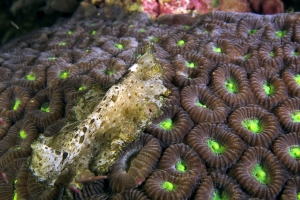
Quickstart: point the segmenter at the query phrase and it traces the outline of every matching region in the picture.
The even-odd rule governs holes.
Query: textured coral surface
[[[300,150],[300,98],[299,94],[300,80],[300,22],[298,14],[286,14],[267,16],[221,12],[215,12],[200,16],[180,15],[163,16],[155,22],[139,12],[126,17],[120,9],[115,7],[98,10],[82,9],[70,20],[58,22],[54,27],[45,28],[13,41],[0,49],[0,183],[0,199],[180,199],[282,199],[299,198]],[[81,190],[68,184],[76,172],[65,173],[51,186],[39,182],[29,168],[31,152],[31,144],[41,135],[47,137],[57,135],[66,123],[83,121],[93,109],[94,92],[100,88],[106,90],[119,80],[144,52],[144,48],[149,42],[153,43],[156,51],[153,53],[164,71],[163,78],[164,84],[170,91],[169,95],[156,98],[165,98],[166,104],[162,115],[153,120],[152,124],[138,140],[125,147],[118,160],[105,174],[100,174],[95,171],[87,171],[74,181],[85,184]],[[89,162],[89,168],[93,169],[94,162]],[[81,141],[85,137],[73,139]]]

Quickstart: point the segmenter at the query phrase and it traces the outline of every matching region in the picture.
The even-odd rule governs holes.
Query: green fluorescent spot
[[[272,50],[269,54],[271,58],[272,56],[272,59],[275,55],[275,54]]]
[[[300,200],[300,191],[297,195],[297,200]]]
[[[86,49],[85,52],[87,53],[91,50],[88,49]]]
[[[295,51],[293,51],[292,54],[294,56],[298,56],[299,54],[299,52]]]
[[[68,77],[69,73],[70,72],[65,71],[61,71],[59,74],[59,78],[64,79],[66,79]]]
[[[274,94],[275,90],[275,87],[267,82],[264,82],[263,87],[264,92],[269,96],[273,94]]]
[[[64,41],[64,42],[59,43],[59,46],[64,46],[68,43]]]
[[[146,31],[147,30],[143,28],[138,31],[142,33]]]
[[[224,193],[218,190],[216,190],[215,192],[214,190],[213,197],[212,196],[211,200],[229,200],[228,196]]]
[[[238,86],[236,82],[235,82],[233,78],[230,78],[226,80],[225,84],[225,88],[231,93],[237,93],[238,91]]]
[[[291,116],[293,120],[293,122],[300,122],[300,111],[296,111],[292,113]]]
[[[121,50],[124,48],[122,44],[115,43],[114,46]]]
[[[107,70],[106,73],[106,75],[113,75],[115,73],[114,70]]]
[[[157,37],[149,36],[148,38],[155,43],[157,43],[159,39]]]
[[[177,162],[176,165],[176,170],[181,172],[185,172],[186,171],[186,167],[181,160]]]
[[[23,130],[22,129],[19,133],[19,134],[21,138],[21,139],[25,139],[27,137],[27,133]]]
[[[94,30],[91,32],[91,35],[95,35],[97,32],[98,31]]]
[[[208,139],[207,142],[208,147],[209,147],[214,154],[221,154],[225,152],[226,148],[223,146],[219,144],[219,143],[212,139]]]
[[[168,190],[166,191],[170,191],[174,190],[174,184],[170,183],[172,182],[164,181],[162,185],[163,189]]]
[[[300,146],[294,146],[289,148],[289,153],[292,158],[293,156],[293,158],[298,160],[299,158],[300,160]]]
[[[47,59],[49,60],[53,60],[51,61],[56,60],[56,57],[54,56],[52,56]]]
[[[36,78],[35,74],[27,74],[26,77],[27,80],[30,81],[34,81]]]
[[[20,105],[21,101],[17,99],[14,103],[13,110],[17,110],[19,105]]]
[[[285,30],[283,31],[276,31],[275,35],[279,38],[283,38],[287,33],[287,31]]]
[[[67,34],[71,35],[73,33],[70,29],[67,33]]]
[[[263,131],[263,127],[258,119],[247,119],[243,121],[242,124],[244,128],[251,131],[255,133],[261,133]]]
[[[85,90],[87,88],[85,87],[87,86],[83,85],[77,89],[80,91]]]
[[[167,119],[165,120],[160,123],[159,122],[159,126],[163,129],[167,130],[171,130],[172,128],[173,123],[172,125],[172,119]]]
[[[195,68],[195,64],[192,62],[190,62],[190,63],[186,61],[185,64],[187,67],[191,68]]]
[[[250,54],[246,54],[242,57],[244,57],[244,59],[249,59],[250,58]]]
[[[191,27],[190,26],[186,25],[185,25],[182,27],[187,29]]]
[[[201,103],[198,101],[196,103],[197,107],[198,106],[206,108],[206,105]]]
[[[222,49],[218,47],[212,46],[214,52],[217,53],[221,53],[222,51]]]
[[[300,74],[297,74],[294,78],[298,85],[300,86]]]
[[[41,107],[40,109],[41,111],[49,113],[50,111],[50,103],[49,102],[45,102]]]
[[[180,40],[178,41],[177,42],[177,46],[182,46],[186,43],[185,42],[184,40]]]
[[[250,35],[250,36],[256,33],[258,31],[255,29],[251,30],[248,31],[248,35]]]
[[[259,182],[262,184],[264,184],[264,185],[268,183],[268,176],[266,172],[262,167],[261,165],[257,164],[252,168],[251,172],[252,176]]]
[[[13,200],[18,200],[18,196],[16,190],[16,189],[14,189],[14,194]],[[17,179],[15,179],[14,182],[14,188],[15,188],[16,188]]]

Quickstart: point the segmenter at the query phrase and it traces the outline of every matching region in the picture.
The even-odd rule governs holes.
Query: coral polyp
[[[133,199],[172,199],[176,200],[209,199],[295,199],[299,193],[300,145],[299,141],[300,119],[300,17],[299,13],[263,16],[249,13],[214,12],[203,15],[190,14],[166,15],[154,20],[141,12],[128,13],[117,6],[97,8],[85,0],[71,19],[58,21],[55,26],[35,31],[0,48],[0,199]],[[171,1],[164,4],[164,10]],[[260,7],[252,2],[254,7]]]

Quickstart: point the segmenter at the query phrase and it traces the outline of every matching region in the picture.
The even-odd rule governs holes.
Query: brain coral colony
[[[91,9],[79,9],[72,19],[59,21],[55,26],[39,30],[9,43],[0,49],[0,199],[8,200],[19,199],[113,199],[200,199],[234,199],[241,200],[250,198],[261,199],[300,199],[300,29],[300,14],[283,14],[268,16],[219,12],[215,12],[204,15],[166,15],[154,21],[141,13],[126,14],[117,7],[98,9],[91,7]]]

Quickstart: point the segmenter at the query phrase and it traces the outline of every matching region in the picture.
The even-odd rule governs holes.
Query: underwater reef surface
[[[81,9],[69,20],[62,20],[52,27],[44,28],[10,42],[0,49],[0,199],[208,199],[297,199],[300,195],[300,34],[300,14],[261,15],[226,12],[214,12],[204,15],[166,15],[154,22],[143,13],[126,14],[117,7],[98,9]],[[97,169],[98,164],[106,161],[101,153],[101,146],[111,146],[117,130],[123,133],[120,138],[125,140],[135,129],[133,122],[123,124],[119,129],[109,130],[95,142],[87,143],[84,133],[90,133],[88,124],[99,123],[97,116],[82,126],[81,122],[88,118],[95,111],[99,113],[100,121],[105,119],[97,105],[102,101],[112,106],[120,97],[112,95],[109,91],[128,80],[130,67],[142,62],[152,64],[159,74],[163,68],[163,86],[158,87],[160,95],[149,93],[145,100],[154,99],[165,102],[160,115],[153,119],[151,125],[144,124],[146,130],[140,130],[140,137],[124,148],[115,148],[119,153],[118,160],[105,171]],[[37,138],[61,138],[65,131],[76,132],[78,127],[82,128],[81,135],[75,134],[68,145],[50,140],[39,150],[57,155],[47,163],[41,163],[40,167],[52,166],[58,171],[47,171],[50,181],[40,182],[44,177],[35,171],[40,166],[33,166],[33,149],[37,149]],[[133,104],[130,109],[114,108],[115,115],[137,113],[141,105],[137,104],[136,111],[133,101],[126,99],[125,105]],[[75,152],[80,153],[79,167],[71,168],[64,165]],[[141,116],[149,115],[158,109],[154,104],[141,104],[146,107]],[[156,86],[146,81],[149,73],[138,79],[155,92]],[[86,171],[75,171],[85,162]],[[108,123],[113,124],[118,120],[106,117]],[[82,151],[77,144],[84,144],[88,150]],[[137,93],[145,87],[137,84]],[[138,124],[140,119],[132,117],[132,121]],[[148,52],[151,58],[143,61]],[[150,51],[147,47],[152,43],[154,47]],[[164,93],[165,86],[169,94]],[[46,162],[45,156],[40,159]],[[134,66],[131,71],[138,70]]]

